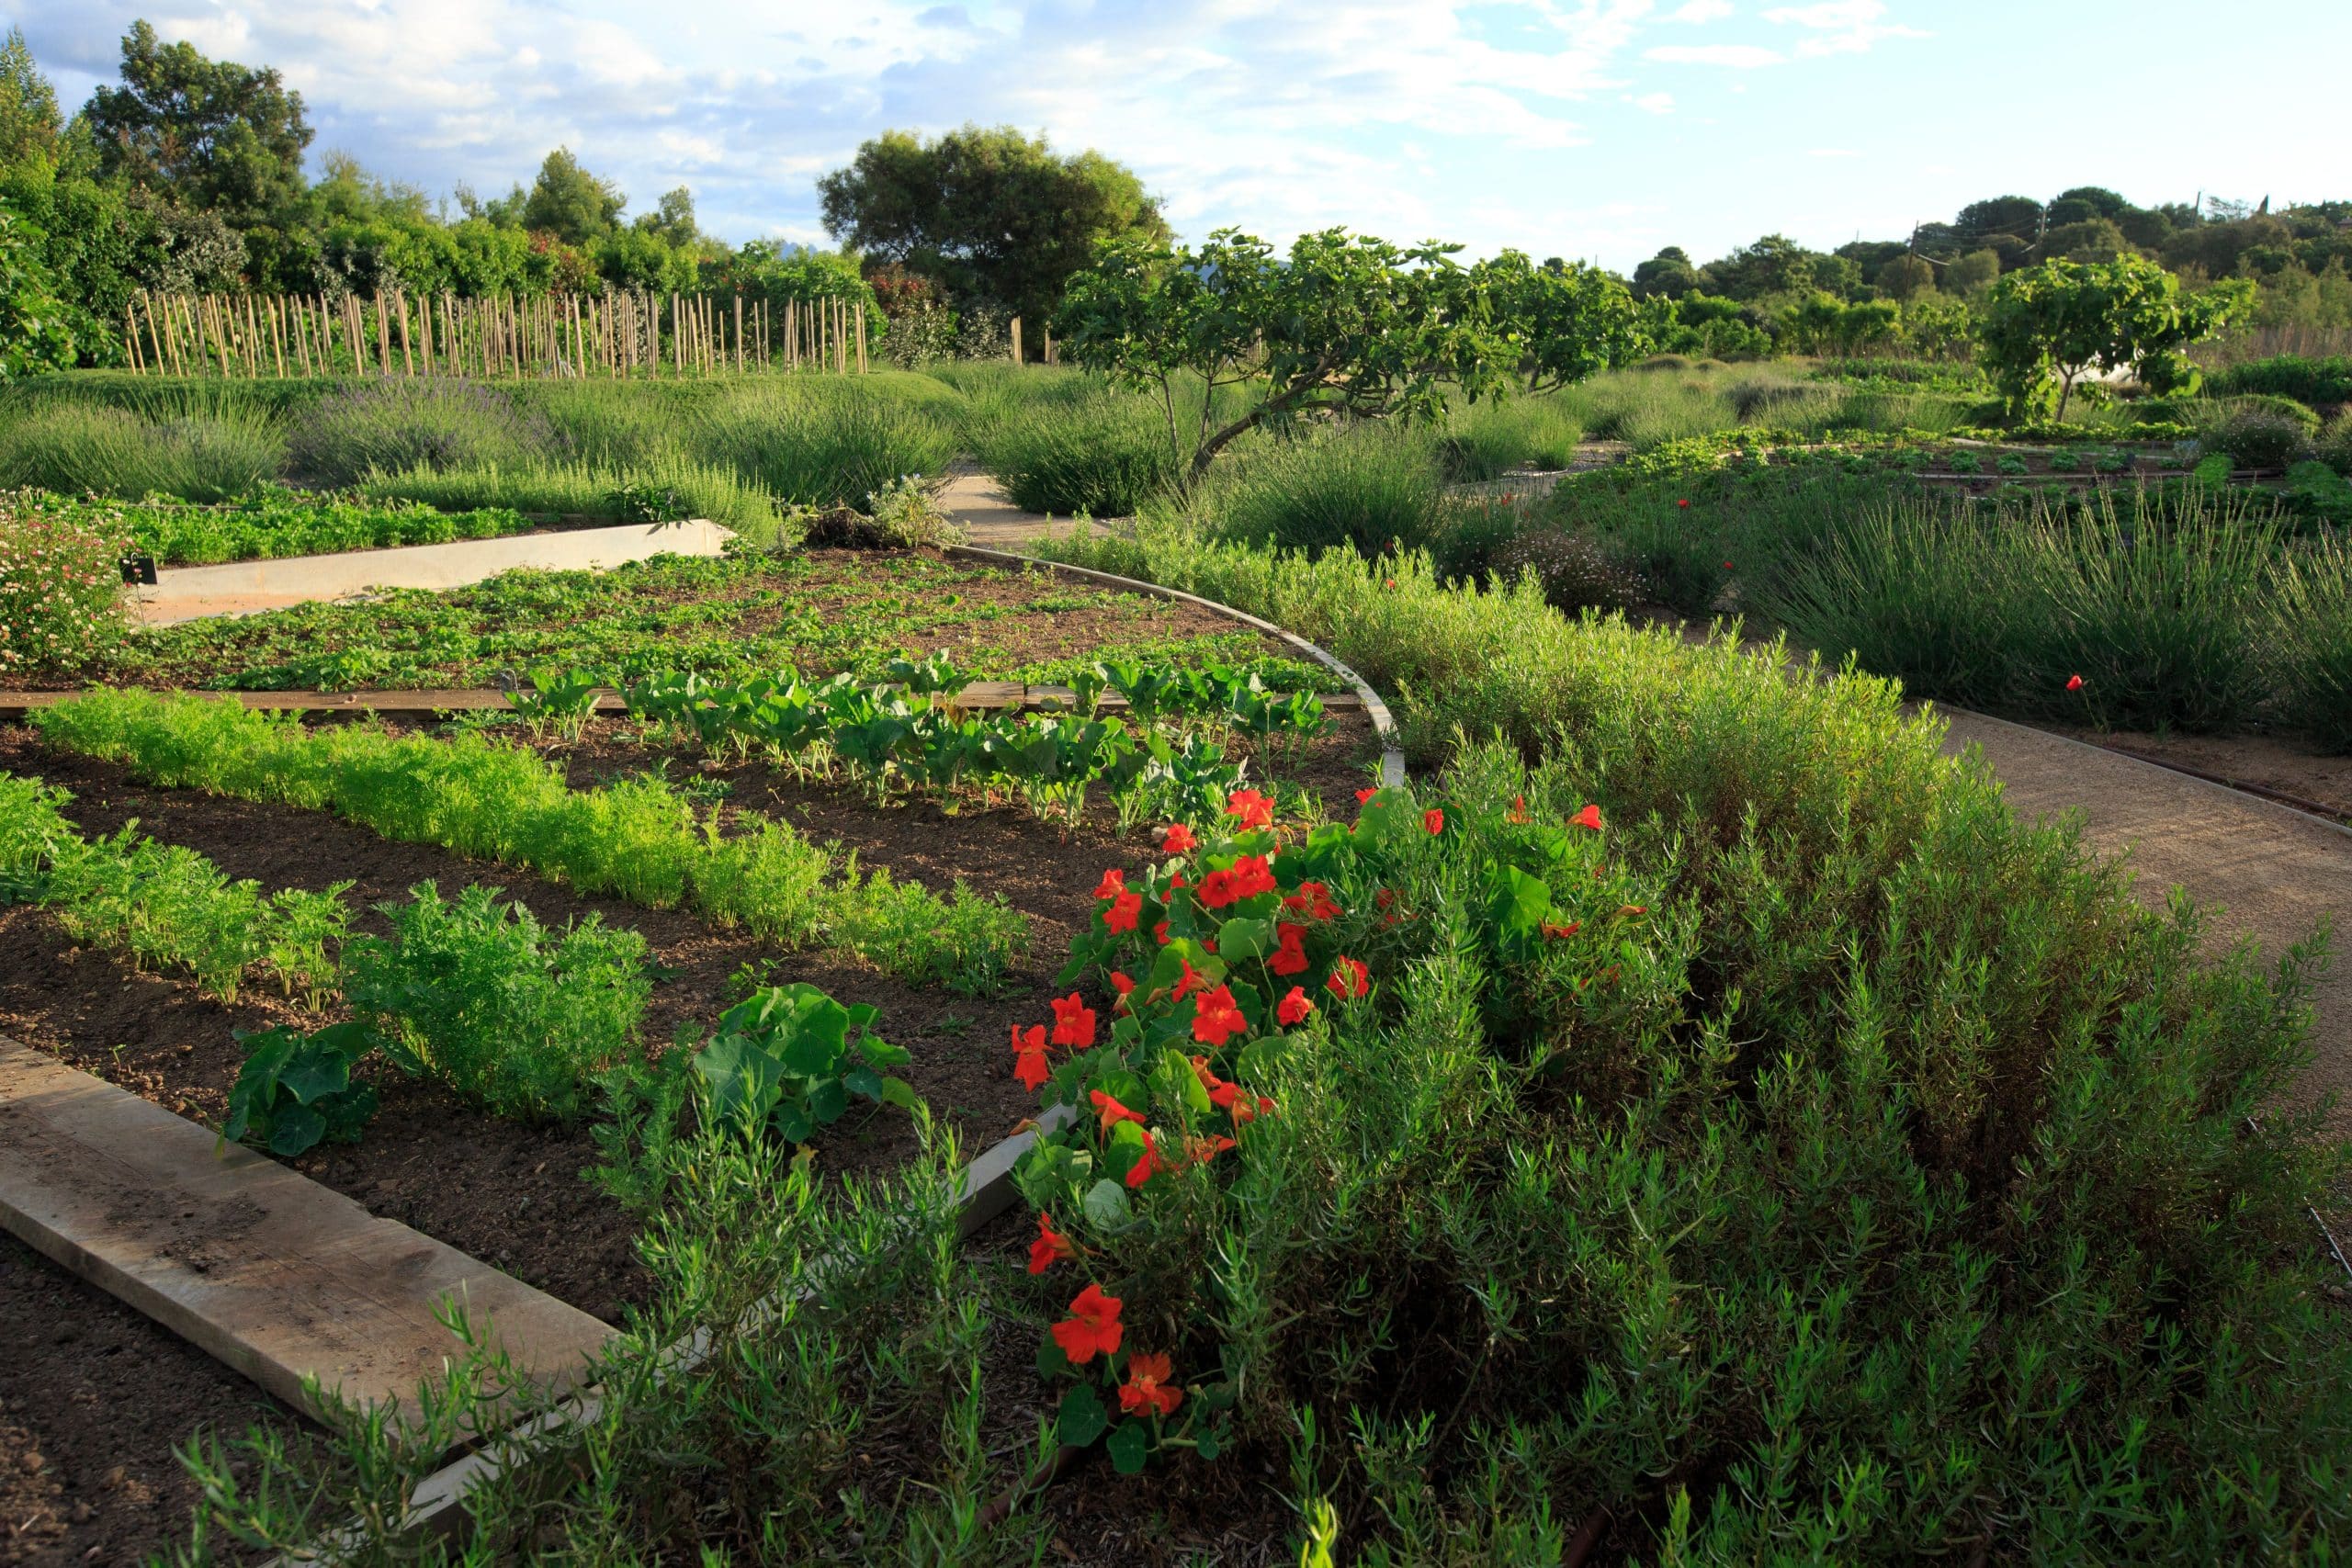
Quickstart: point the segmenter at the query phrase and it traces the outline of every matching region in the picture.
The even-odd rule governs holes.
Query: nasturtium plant
[[[323,1141],[355,1143],[379,1106],[374,1087],[353,1080],[353,1068],[372,1047],[372,1037],[363,1025],[346,1021],[307,1034],[298,1029],[282,1026],[243,1036],[248,1055],[229,1097],[227,1120],[220,1132],[223,1141],[253,1143],[283,1158],[301,1154]]]
[[[869,1004],[843,1005],[808,983],[763,988],[721,1015],[716,1034],[694,1058],[714,1115],[751,1132],[771,1129],[786,1141],[803,1142],[846,1113],[854,1097],[914,1111],[920,1102],[910,1085],[885,1070],[907,1065],[912,1055],[871,1032],[879,1011]]]

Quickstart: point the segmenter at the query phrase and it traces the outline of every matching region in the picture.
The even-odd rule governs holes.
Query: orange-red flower
[[[1157,942],[1160,945],[1166,945],[1170,940],[1170,922],[1164,919],[1155,924],[1154,932]]]
[[[1207,978],[1193,969],[1188,960],[1180,957],[1181,975],[1179,982],[1174,990],[1172,999],[1180,1000],[1197,990],[1206,990],[1208,984]]]
[[[1125,892],[1124,869],[1113,868],[1104,872],[1093,896],[1100,900],[1114,900]]]
[[[1369,803],[1377,791],[1376,786],[1368,786],[1356,791],[1356,797],[1360,807]]]
[[[1233,1034],[1245,1031],[1248,1026],[1228,986],[1222,985],[1196,998],[1193,1032],[1194,1040],[1221,1048]]]
[[[1100,1089],[1091,1091],[1090,1099],[1100,1114],[1101,1131],[1107,1134],[1114,1125],[1121,1122],[1132,1122],[1143,1126],[1146,1118],[1126,1107],[1114,1097]]]
[[[1102,916],[1106,929],[1113,933],[1127,933],[1136,930],[1143,901],[1139,895],[1130,891],[1123,891],[1115,896]]]
[[[1136,983],[1122,971],[1111,971],[1109,977],[1110,981],[1117,994],[1116,1010],[1123,1012],[1128,1010],[1131,996]]]
[[[1217,1155],[1238,1146],[1234,1139],[1221,1135],[1206,1136],[1196,1135],[1187,1138],[1186,1148],[1188,1161],[1194,1164],[1204,1164],[1213,1161]]]
[[[1273,803],[1272,799],[1255,791],[1244,789],[1231,792],[1227,806],[1227,814],[1238,818],[1244,829],[1262,829],[1271,827],[1272,821]]]
[[[1122,1411],[1135,1416],[1151,1412],[1164,1417],[1174,1414],[1184,1397],[1182,1389],[1170,1385],[1173,1374],[1170,1357],[1158,1353],[1137,1353],[1128,1362],[1128,1377],[1118,1392]]]
[[[1423,819],[1425,829],[1431,837],[1442,834],[1444,828],[1444,815],[1441,808],[1431,807],[1425,811]]]
[[[2086,683],[2084,678],[2077,673],[2071,674],[2065,684],[2065,690],[2070,693],[2076,693],[2083,689]]]
[[[1012,1026],[1012,1044],[1016,1055],[1016,1079],[1034,1094],[1051,1076],[1046,1055],[1046,1031],[1043,1025],[1034,1025],[1024,1032],[1018,1024]]]
[[[1181,822],[1170,825],[1166,830],[1160,846],[1163,853],[1173,855],[1189,852],[1197,847],[1197,840],[1188,826]]]
[[[1599,806],[1589,803],[1574,817],[1569,819],[1569,825],[1595,831],[1602,830],[1602,821]]]
[[[1316,1010],[1315,1003],[1306,996],[1303,987],[1295,985],[1277,1005],[1276,1017],[1283,1025],[1294,1025],[1303,1021]]]
[[[1079,993],[1073,992],[1068,998],[1051,998],[1049,1004],[1057,1020],[1049,1041],[1052,1044],[1081,1049],[1092,1046],[1096,1040],[1097,1013],[1086,1005]]]
[[[1628,903],[1622,905],[1619,912],[1620,916],[1634,916],[1642,914],[1646,912],[1647,905]]]
[[[1545,922],[1542,927],[1542,934],[1548,938],[1562,939],[1575,935],[1580,929],[1580,922],[1569,921],[1563,923]]]
[[[1116,1352],[1124,1336],[1121,1321],[1122,1299],[1104,1295],[1097,1285],[1089,1283],[1069,1304],[1070,1318],[1052,1325],[1051,1336],[1071,1363],[1082,1365],[1098,1354],[1111,1355]]]
[[[1515,825],[1526,824],[1530,819],[1523,795],[1514,796],[1511,808],[1507,815],[1507,822]]]
[[[1679,509],[1688,509],[1690,503],[1687,498],[1685,499],[1679,499],[1677,503]]]
[[[1126,1173],[1125,1183],[1130,1189],[1142,1188],[1155,1174],[1174,1168],[1159,1155],[1153,1134],[1148,1129],[1143,1134],[1143,1151]]]
[[[1313,879],[1300,882],[1295,891],[1282,901],[1282,908],[1286,911],[1313,921],[1335,919],[1342,913],[1340,907],[1333,900],[1326,885]]]
[[[1309,964],[1303,945],[1305,928],[1288,921],[1277,921],[1278,949],[1267,960],[1268,968],[1274,974],[1287,976],[1303,973]]]
[[[1038,1217],[1038,1236],[1033,1241],[1029,1255],[1028,1270],[1033,1275],[1042,1273],[1057,1261],[1075,1260],[1078,1255],[1075,1244],[1069,1237],[1054,1231],[1049,1213],[1041,1212]]]
[[[1275,1109],[1274,1101],[1264,1096],[1255,1097],[1254,1103],[1251,1097],[1237,1086],[1228,1086],[1232,1090],[1224,1108],[1228,1110],[1237,1127],[1257,1119],[1260,1115],[1270,1113]]]
[[[1368,990],[1368,969],[1362,961],[1341,955],[1327,979],[1327,988],[1342,1000],[1364,997]]]

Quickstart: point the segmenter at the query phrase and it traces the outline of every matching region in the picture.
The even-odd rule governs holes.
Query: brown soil
[[[185,1540],[199,1492],[172,1452],[208,1428],[227,1441],[257,1422],[292,1433],[309,1425],[238,1375],[136,1311],[6,1235],[0,1235],[0,1564],[35,1568],[84,1563],[128,1563]]]
[[[2244,735],[2222,737],[2090,730],[2060,730],[2076,739],[2147,760],[2189,768],[2236,785],[2254,785],[2320,808],[2343,819],[2352,819],[2352,757],[2323,754],[2281,739]]]

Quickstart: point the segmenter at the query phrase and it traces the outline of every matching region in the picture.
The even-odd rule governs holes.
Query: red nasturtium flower
[[[1562,939],[1575,935],[1580,929],[1580,922],[1570,921],[1564,923],[1544,923],[1542,927],[1542,934],[1548,938]]]
[[[1090,1099],[1100,1113],[1101,1131],[1107,1134],[1114,1125],[1121,1122],[1132,1122],[1143,1126],[1146,1118],[1126,1107],[1114,1097],[1100,1089],[1091,1091]]]
[[[1132,932],[1136,930],[1143,901],[1140,895],[1124,890],[1114,898],[1109,908],[1103,911],[1102,919],[1107,931],[1118,934]]]
[[[1238,1146],[1234,1139],[1223,1135],[1204,1136],[1196,1135],[1187,1138],[1186,1148],[1188,1161],[1194,1164],[1205,1164],[1213,1161],[1217,1155]]]
[[[1136,986],[1136,982],[1122,971],[1111,971],[1109,978],[1117,995],[1116,1010],[1123,1012],[1128,1010],[1130,996]]]
[[[1639,915],[1646,912],[1647,905],[1640,904],[1627,903],[1622,905],[1619,912],[1620,916],[1631,916]]]
[[[1327,988],[1342,1000],[1364,997],[1368,990],[1368,970],[1362,961],[1341,955],[1326,981]]]
[[[1277,883],[1268,856],[1245,854],[1238,857],[1232,868],[1238,897],[1244,898],[1276,890]]]
[[[1049,1213],[1041,1212],[1038,1217],[1039,1235],[1033,1242],[1029,1255],[1028,1270],[1032,1275],[1043,1273],[1056,1261],[1075,1260],[1078,1255],[1076,1246],[1069,1237],[1054,1231]]]
[[[1188,961],[1180,957],[1181,975],[1179,982],[1174,990],[1172,999],[1179,1000],[1196,990],[1206,990],[1208,984],[1207,978],[1193,969]]]
[[[1051,1076],[1046,1056],[1046,1031],[1043,1025],[1034,1025],[1025,1032],[1016,1024],[1012,1027],[1012,1044],[1016,1055],[1016,1079],[1034,1094]]]
[[[1108,1356],[1116,1353],[1125,1332],[1119,1319],[1123,1304],[1121,1299],[1103,1294],[1096,1284],[1089,1283],[1070,1303],[1071,1317],[1052,1326],[1051,1335],[1070,1363],[1083,1365],[1098,1353]]]
[[[1278,1004],[1276,1017],[1283,1025],[1294,1025],[1303,1021],[1316,1010],[1315,1003],[1307,998],[1301,987],[1294,986]]]
[[[1174,1414],[1183,1399],[1182,1390],[1170,1385],[1173,1376],[1170,1357],[1158,1353],[1138,1353],[1130,1359],[1127,1380],[1118,1391],[1122,1411],[1137,1416],[1148,1411],[1164,1417]]]
[[[1576,816],[1569,819],[1569,825],[1599,832],[1602,828],[1601,815],[1597,804],[1587,804]]]
[[[1396,588],[1396,580],[1392,577],[1385,579],[1385,585],[1386,589],[1392,591]]]
[[[2070,675],[2064,689],[2070,693],[2079,692],[2086,683],[2083,677],[2077,673]]]
[[[1187,853],[1197,847],[1197,840],[1188,826],[1181,822],[1170,825],[1166,830],[1160,846],[1162,852],[1170,855]]]
[[[1286,921],[1277,921],[1279,939],[1277,951],[1267,959],[1268,968],[1274,974],[1287,976],[1303,973],[1308,964],[1303,943],[1304,927]]]
[[[1374,901],[1377,908],[1385,910],[1391,908],[1396,901],[1396,894],[1393,888],[1384,887],[1376,890]]]
[[[1050,1039],[1052,1044],[1082,1049],[1095,1044],[1097,1016],[1093,1009],[1087,1007],[1079,993],[1074,992],[1068,997],[1049,999],[1056,1021]]]
[[[1300,883],[1295,891],[1282,901],[1282,908],[1287,912],[1298,915],[1309,920],[1317,921],[1338,918],[1343,912],[1331,897],[1326,885],[1317,881],[1307,880]]]
[[[1360,807],[1369,803],[1373,797],[1377,792],[1376,787],[1368,786],[1358,790],[1355,795]]]
[[[1114,900],[1125,892],[1124,869],[1113,868],[1104,872],[1093,896],[1100,900]]]
[[[1432,807],[1425,810],[1423,819],[1426,831],[1431,836],[1437,836],[1442,832],[1444,826],[1444,815],[1441,808]]]
[[[1175,1168],[1159,1156],[1152,1134],[1148,1129],[1143,1134],[1143,1151],[1129,1168],[1124,1183],[1130,1189],[1141,1188],[1156,1174]]]
[[[1687,509],[1691,502],[1686,498],[1678,500],[1678,508],[1682,509]]]
[[[1245,1031],[1248,1026],[1227,986],[1220,985],[1213,990],[1203,993],[1196,998],[1193,1032],[1194,1040],[1221,1048],[1233,1034]]]
[[[1170,940],[1170,922],[1164,919],[1155,924],[1154,932],[1157,942],[1160,945],[1166,945]]]
[[[1255,1120],[1261,1114],[1271,1113],[1275,1108],[1274,1100],[1263,1096],[1255,1097],[1254,1103],[1251,1097],[1237,1086],[1228,1086],[1230,1090],[1224,1108],[1228,1110],[1237,1127]]]
[[[1272,826],[1274,805],[1272,799],[1255,791],[1244,789],[1232,792],[1227,798],[1227,814],[1238,818],[1244,829],[1264,829]]]
[[[1213,909],[1226,908],[1238,901],[1234,873],[1227,868],[1208,872],[1203,878],[1198,888],[1198,897],[1204,907]]]
[[[1514,825],[1526,824],[1530,819],[1526,807],[1525,800],[1523,795],[1514,795],[1511,810],[1507,814],[1507,821]]]

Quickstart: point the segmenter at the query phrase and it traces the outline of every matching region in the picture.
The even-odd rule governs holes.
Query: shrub
[[[497,889],[473,886],[447,903],[430,881],[414,887],[410,903],[378,906],[393,929],[392,941],[356,936],[345,945],[345,997],[389,1055],[405,1070],[432,1077],[495,1115],[535,1120],[571,1120],[583,1110],[583,1090],[592,1076],[621,1064],[630,1053],[650,990],[644,938],[635,931],[607,929],[597,917],[550,933],[522,905],[501,902]]]
[[[1012,412],[981,427],[974,443],[981,466],[1001,482],[1016,505],[1033,512],[1106,517],[1129,515],[1177,478],[1177,466],[1162,412],[1144,398],[1104,390],[1088,398]]]
[[[1575,462],[1584,430],[1572,406],[1554,395],[1522,395],[1457,406],[1449,412],[1440,446],[1446,476],[1456,481],[1491,480],[1522,467],[1542,470],[1566,468]]]
[[[2274,633],[2270,639],[2272,681],[2281,716],[2290,727],[2327,751],[2352,755],[2352,547],[2340,536],[2330,536],[2284,552],[2278,570]]]
[[[2341,476],[2352,477],[2352,409],[2339,414],[2325,426],[2312,445],[2313,455]]]
[[[1314,553],[1344,546],[1370,555],[1387,548],[1393,539],[1416,547],[1434,537],[1442,525],[1444,504],[1443,483],[1433,440],[1420,431],[1372,424],[1347,430],[1315,432],[1258,443],[1215,468],[1184,504],[1194,513],[1211,519],[1225,536]]]
[[[422,468],[440,472],[469,468],[518,468],[566,455],[546,416],[523,410],[505,392],[461,378],[401,378],[350,383],[322,398],[297,417],[289,434],[287,457],[291,471],[305,480],[334,486],[350,485],[370,476]]]
[[[2304,450],[2312,432],[2299,420],[2267,409],[2251,408],[2233,411],[2207,427],[2200,439],[2205,447],[2225,453],[2238,467],[2267,470],[2283,469]]]
[[[276,476],[283,454],[280,440],[269,425],[251,414],[178,412],[146,418],[117,409],[63,401],[42,407],[0,430],[0,485],[42,489],[63,494],[93,494],[134,500],[155,493],[207,503],[244,496]]]
[[[2229,365],[2209,373],[2207,389],[2217,397],[2260,392],[2290,399],[2305,404],[2352,403],[2352,355],[2313,356],[2289,354]]]
[[[2222,423],[2236,416],[2259,413],[2291,422],[2308,436],[2317,433],[2321,424],[2320,417],[2312,409],[2291,398],[2267,394],[2249,394],[2209,400],[2203,405],[2204,423]]]
[[[128,626],[120,559],[131,544],[120,514],[89,508],[65,513],[42,506],[40,497],[21,492],[0,497],[0,680],[86,667],[120,638]]]
[[[739,392],[697,415],[686,438],[697,457],[728,465],[783,502],[806,505],[865,504],[866,498],[903,477],[938,475],[955,456],[956,437],[944,414],[888,387],[872,388],[811,377]]]
[[[1492,552],[1492,573],[1505,582],[1532,573],[1551,606],[1569,615],[1589,610],[1621,610],[1632,606],[1641,596],[1640,579],[1611,559],[1593,540],[1540,525],[1522,532]]]

